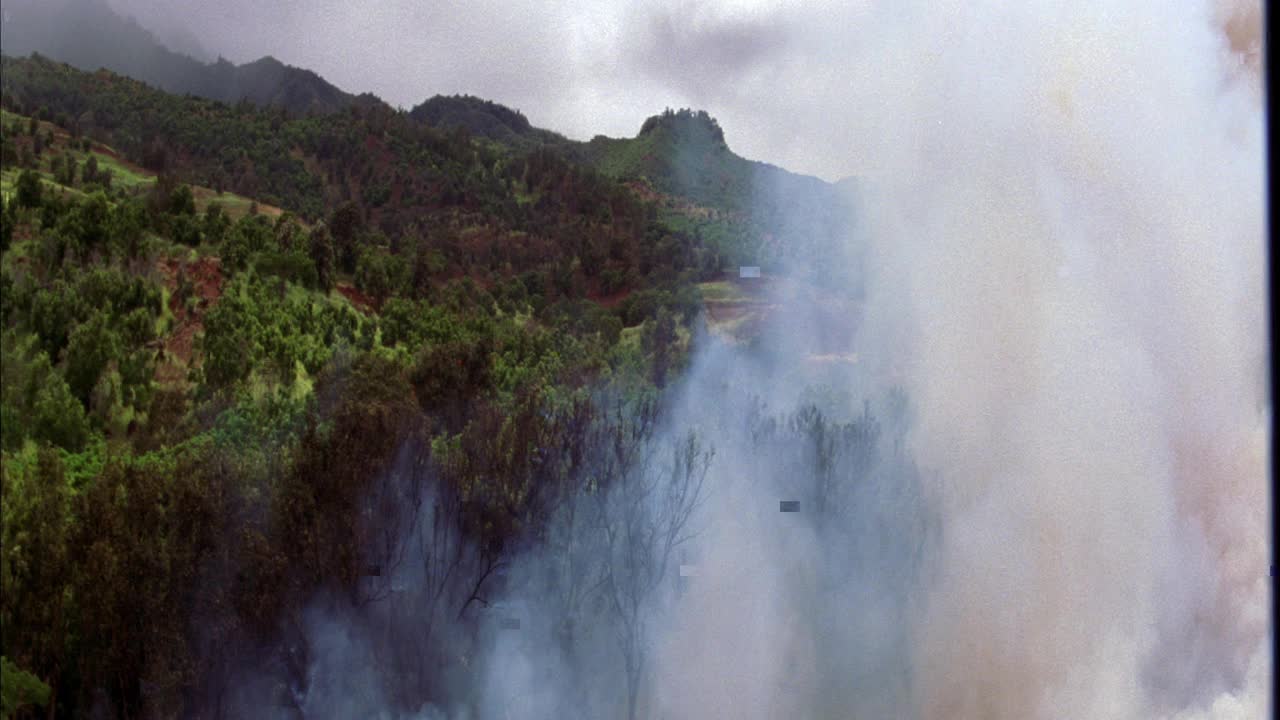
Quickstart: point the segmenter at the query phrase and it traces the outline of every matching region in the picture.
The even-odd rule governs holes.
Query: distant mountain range
[[[213,63],[205,63],[166,47],[147,29],[115,12],[104,0],[7,0],[3,6],[4,21],[0,26],[0,47],[7,56],[21,56],[38,53],[87,71],[103,68],[134,78],[174,94],[189,94],[230,103],[246,100],[258,105],[281,106],[294,113],[329,113],[358,102],[358,98],[335,87],[311,71],[289,66],[269,56],[240,66],[221,59]]]
[[[407,111],[410,119],[439,129],[464,132],[522,154],[545,147],[664,203],[676,224],[721,246],[743,248],[747,260],[781,257],[797,250],[809,255],[848,233],[853,213],[848,204],[852,180],[833,184],[739,156],[728,147],[718,123],[704,111],[668,110],[645,120],[635,138],[594,137],[590,142],[576,142],[552,131],[534,127],[520,111],[470,95],[436,96]],[[353,95],[340,89],[310,70],[289,66],[270,56],[240,66],[222,59],[208,64],[170,49],[134,20],[121,17],[103,0],[7,0],[0,39],[4,55],[12,57],[37,53],[87,71],[105,68],[173,94],[186,94],[231,104],[246,101],[261,107],[280,107],[293,116],[334,113],[355,106],[384,113],[396,111],[372,94]]]

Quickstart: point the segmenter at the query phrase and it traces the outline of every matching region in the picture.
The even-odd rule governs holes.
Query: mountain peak
[[[411,110],[411,117],[436,125],[463,125],[476,134],[496,138],[506,133],[523,134],[530,132],[532,128],[526,117],[519,111],[494,102],[469,95],[455,95],[449,96],[435,95]]]
[[[246,64],[250,66],[262,65],[263,66],[283,66],[284,64],[272,55],[268,54]]]
[[[704,110],[695,110],[684,108],[674,111],[668,107],[662,114],[652,116],[645,120],[638,135],[642,136],[665,132],[671,134],[676,140],[695,141],[705,141],[709,140],[718,145],[725,145],[723,132],[718,122]]]

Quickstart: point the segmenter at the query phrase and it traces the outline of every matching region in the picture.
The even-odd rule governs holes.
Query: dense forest
[[[717,203],[729,217],[746,188],[727,188],[717,197],[600,164],[506,108],[472,98],[436,99],[407,114],[373,102],[321,115],[167,94],[108,71],[89,73],[35,56],[3,59],[3,259],[0,263],[0,324],[3,330],[3,601],[5,714],[42,706],[55,716],[235,715],[243,659],[295,636],[297,618],[320,595],[360,608],[385,597],[410,537],[427,547],[415,608],[442,623],[408,658],[389,645],[389,691],[397,706],[457,700],[458,648],[484,631],[479,613],[511,558],[566,543],[560,518],[574,507],[597,531],[568,541],[617,562],[585,563],[555,586],[572,607],[588,601],[587,582],[616,608],[632,714],[644,660],[637,605],[669,571],[649,561],[672,556],[715,449],[695,432],[672,439],[659,432],[667,399],[705,326],[701,288],[719,285],[735,246],[705,237],[687,220]],[[864,464],[877,432],[873,418],[837,431],[812,410],[767,432],[818,433],[828,467],[843,453]],[[688,490],[640,528],[633,506],[659,493],[658,475]],[[706,115],[684,111],[651,118],[640,138],[675,122],[714,128]]]

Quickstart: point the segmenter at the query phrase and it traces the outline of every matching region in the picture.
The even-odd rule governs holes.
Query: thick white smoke
[[[860,11],[847,33],[874,46],[878,72],[850,71],[832,92],[861,116],[847,124],[850,157],[866,158],[858,242],[869,242],[869,296],[857,349],[879,381],[902,381],[918,414],[907,447],[925,472],[925,504],[940,517],[941,538],[911,599],[909,691],[892,714],[921,717],[1264,717],[1271,674],[1266,482],[1271,414],[1266,383],[1265,171],[1258,7],[1181,3],[1036,2],[910,4],[903,11]],[[769,492],[732,491],[709,519],[702,587],[679,604],[667,639],[662,692],[678,717],[772,717],[833,711],[813,687],[784,698],[778,689],[798,673],[786,658],[839,629],[812,606],[845,602],[851,625],[874,608],[845,594],[819,599],[801,581],[814,558],[843,552],[784,532],[777,521],[752,512],[770,501]],[[719,465],[721,475],[767,473],[765,468]],[[867,370],[857,370],[842,387],[868,387]],[[768,342],[799,345],[807,339],[781,333]]]

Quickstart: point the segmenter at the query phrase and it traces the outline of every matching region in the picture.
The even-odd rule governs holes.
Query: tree
[[[73,206],[70,212],[63,215],[59,228],[66,237],[71,241],[73,248],[81,260],[87,259],[93,251],[105,247],[107,238],[109,219],[112,212],[109,203],[103,192],[98,191]]]
[[[228,291],[205,317],[205,333],[203,341],[204,359],[204,378],[212,388],[224,387],[248,377],[255,359],[262,350],[259,338],[263,329],[248,304],[253,301],[240,298]]]
[[[59,183],[69,187],[75,185],[78,167],[78,163],[74,157],[68,153],[62,156],[61,172],[57,179]]]
[[[179,184],[173,191],[169,199],[168,211],[176,215],[183,215],[192,216],[196,214],[194,198],[190,186],[183,184]]]
[[[7,199],[0,200],[0,254],[8,250],[12,241],[15,222],[13,215],[14,203],[10,203]]]
[[[643,349],[651,355],[651,376],[653,384],[660,388],[665,386],[667,376],[671,366],[672,358],[672,346],[676,338],[674,318],[666,307],[661,307],[658,311],[656,318],[650,323],[646,325],[642,340]]]
[[[111,213],[107,223],[107,245],[113,255],[131,260],[137,259],[141,254],[146,222],[145,212],[139,202],[120,201]]]
[[[637,699],[646,675],[648,655],[645,621],[648,601],[661,582],[669,577],[668,572],[676,551],[694,535],[690,519],[703,500],[703,486],[715,451],[704,446],[695,432],[691,431],[672,446],[670,464],[662,469],[650,467],[643,448],[630,460],[619,457],[617,484],[606,496],[604,511],[606,541],[609,560],[606,588],[609,603],[619,623],[618,636],[628,687],[627,718],[637,717]]]
[[[56,678],[63,664],[67,643],[67,616],[65,605],[69,565],[68,547],[70,491],[58,451],[46,446],[37,451],[35,467],[20,473],[12,473],[7,464],[0,472],[5,489],[2,500],[3,536],[1,561],[5,592],[0,600],[0,628],[6,653],[18,658],[40,675]]]
[[[380,305],[388,296],[400,293],[408,281],[408,268],[403,258],[392,254],[382,247],[371,247],[362,252],[356,268],[355,277],[357,288],[373,297]]]
[[[443,342],[425,342],[415,359],[411,375],[417,398],[424,412],[441,420],[447,428],[455,432],[461,429],[465,422],[467,412],[475,398],[491,385],[492,345],[488,337],[477,340],[459,338]]]
[[[337,255],[339,266],[344,272],[354,272],[358,257],[357,238],[362,226],[362,220],[358,207],[353,203],[347,202],[337,208],[329,220],[328,226],[333,238]]]
[[[36,208],[41,206],[42,196],[42,188],[39,175],[34,171],[27,169],[20,174],[16,184],[16,201],[19,206],[23,207]]]
[[[215,244],[220,244],[225,237],[228,230],[231,226],[231,221],[224,211],[220,203],[212,202],[206,208],[203,225],[203,234],[206,239]]]
[[[90,154],[85,163],[82,174],[83,182],[87,185],[99,183],[99,170],[96,155]]]
[[[0,714],[7,718],[14,717],[19,710],[29,704],[44,706],[48,703],[50,692],[49,686],[30,673],[23,670],[6,657],[0,656]]]
[[[319,285],[323,290],[327,291],[333,287],[335,281],[336,263],[336,257],[333,237],[324,225],[320,225],[311,232],[309,242],[309,253],[316,271]]]
[[[75,396],[88,407],[92,390],[98,381],[99,377],[109,364],[117,360],[121,354],[121,347],[118,335],[109,327],[107,313],[99,311],[88,320],[77,325],[70,335],[66,355],[66,372],[67,382]]]

